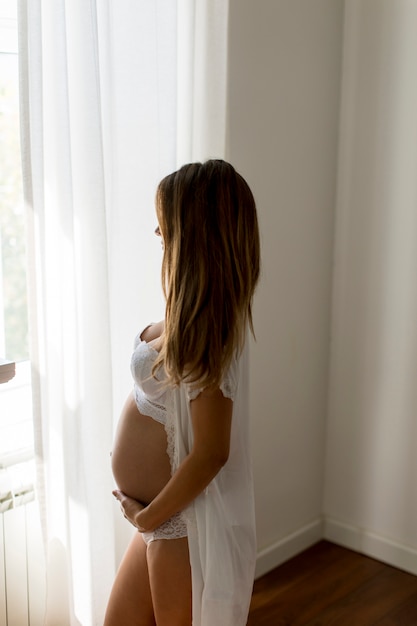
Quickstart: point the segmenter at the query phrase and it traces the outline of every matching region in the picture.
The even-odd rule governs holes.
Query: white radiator
[[[0,460],[0,626],[43,626],[45,610],[45,566],[38,506],[34,496],[33,480],[27,478],[33,476],[33,471],[27,471],[31,461],[27,461],[28,451],[22,451],[10,458],[3,456]]]

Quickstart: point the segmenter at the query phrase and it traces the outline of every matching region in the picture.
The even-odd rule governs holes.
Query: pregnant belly
[[[115,437],[112,454],[112,469],[115,481],[121,491],[147,505],[156,496],[170,479],[170,462],[166,451],[167,441],[164,427],[150,417],[142,414],[138,411],[132,394],[127,400],[123,408],[119,421]]]

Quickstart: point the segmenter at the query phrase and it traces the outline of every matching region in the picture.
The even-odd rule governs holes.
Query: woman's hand
[[[138,517],[140,513],[145,507],[142,503],[128,496],[119,490],[115,490],[112,492],[115,497],[120,503],[120,507],[122,512],[124,516],[133,526],[139,530],[139,532],[144,532],[145,530],[138,522]]]

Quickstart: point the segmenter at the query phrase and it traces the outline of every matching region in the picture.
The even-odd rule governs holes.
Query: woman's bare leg
[[[155,620],[153,610],[149,579],[147,560],[147,547],[140,533],[136,533],[128,547],[116,575],[106,611],[104,626],[155,626]]]
[[[153,541],[148,545],[147,552],[150,585],[155,617],[158,626],[191,626],[192,622],[191,573],[187,538],[179,539],[161,539]]]

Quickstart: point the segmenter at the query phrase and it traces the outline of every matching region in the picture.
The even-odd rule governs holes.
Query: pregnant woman
[[[161,181],[156,196],[157,230],[163,245],[162,283],[166,301],[165,319],[142,330],[135,340],[131,364],[135,390],[127,400],[120,417],[112,457],[112,468],[118,489],[114,493],[126,518],[137,530],[119,567],[108,604],[104,626],[245,626],[252,589],[256,551],[252,477],[249,446],[248,412],[242,400],[242,357],[248,326],[252,329],[251,303],[259,274],[259,238],[255,203],[248,185],[229,163],[219,160],[186,165]]]

